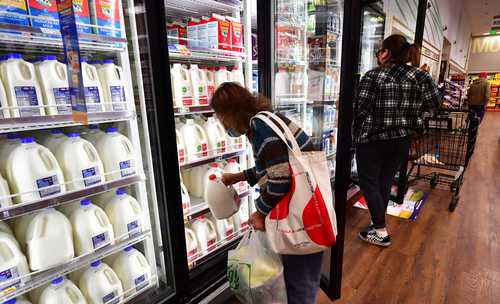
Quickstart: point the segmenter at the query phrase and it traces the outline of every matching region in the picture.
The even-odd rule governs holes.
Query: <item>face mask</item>
[[[239,137],[243,134],[241,134],[235,129],[233,128],[229,128],[228,127],[227,132],[229,135],[229,136],[234,137]]]

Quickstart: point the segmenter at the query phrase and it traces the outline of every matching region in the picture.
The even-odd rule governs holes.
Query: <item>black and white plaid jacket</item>
[[[387,140],[406,137],[423,128],[422,114],[440,106],[441,102],[441,95],[432,77],[426,72],[408,65],[395,64],[385,67],[380,67],[367,72],[362,79],[359,86],[359,92],[354,105],[353,139],[355,143],[364,143],[383,140]]]

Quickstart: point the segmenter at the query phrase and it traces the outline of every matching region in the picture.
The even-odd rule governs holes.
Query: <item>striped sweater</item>
[[[255,167],[248,169],[244,171],[247,181],[252,186],[259,184],[261,191],[261,195],[255,202],[257,210],[263,215],[267,215],[291,189],[292,181],[288,156],[288,149],[275,132],[262,121],[258,119],[253,119],[250,124],[250,129],[247,135],[252,145],[255,159]],[[300,128],[283,115],[277,114],[288,126],[291,131],[294,135],[302,151],[309,151],[313,150],[312,142],[309,136]],[[280,129],[282,128],[276,123]]]

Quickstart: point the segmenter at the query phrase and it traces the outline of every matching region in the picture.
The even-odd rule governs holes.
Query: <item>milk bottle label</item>
[[[215,245],[216,241],[215,239],[211,239],[207,241],[207,248],[210,250],[214,248],[210,248]]]
[[[96,165],[96,167],[93,167],[82,170],[82,176],[84,180],[84,184],[86,188],[87,187],[101,182],[100,171],[99,173],[99,169]]]
[[[58,113],[61,114],[71,114],[71,100],[70,91],[68,87],[65,87],[61,88],[53,88],[54,97],[55,99],[56,105],[60,105],[61,106],[57,106]]]
[[[96,249],[97,249],[104,246],[109,244],[110,242],[110,240],[108,232],[103,232],[105,233],[102,233],[92,237],[93,248]]]
[[[88,112],[99,112],[102,110],[100,102],[101,102],[100,96],[99,94],[98,87],[85,87],[84,90],[84,96]]]
[[[13,280],[14,279],[19,277],[19,273],[16,266],[12,268],[8,269],[0,272],[0,284],[5,281]],[[17,281],[13,282],[7,286],[2,290],[0,290],[0,294],[5,293],[9,293],[11,289],[12,291],[20,287],[21,280],[15,280]]]
[[[234,232],[232,228],[227,228],[225,231],[225,237],[228,239],[232,239],[233,237]]]
[[[20,116],[35,116],[40,114],[40,108],[29,108],[34,106],[38,106],[38,101],[35,87],[25,86],[15,87],[15,92],[17,103],[20,108]],[[29,107],[27,108],[21,108],[23,107]]]
[[[217,149],[218,153],[225,153],[226,151],[226,141],[224,140],[217,142]]]
[[[197,147],[197,151],[199,155],[204,156],[208,156],[207,145],[208,144],[204,143],[202,144],[198,144]]]
[[[178,148],[178,153],[179,163],[182,164],[185,162],[185,150],[181,148],[179,150]]]
[[[126,100],[125,98],[125,94],[124,87],[122,86],[111,86],[109,87],[110,91],[111,99],[113,110],[114,111],[122,111],[125,109],[124,106]]]
[[[193,99],[191,95],[191,93],[187,85],[182,85],[182,101],[184,106],[192,106],[193,104]]]
[[[137,220],[132,222],[131,222],[127,224],[127,229],[129,233],[129,237],[131,237],[137,234],[141,231],[139,222]]]
[[[134,279],[134,283],[136,287],[136,292],[137,292],[144,288],[148,285],[147,282],[147,274],[144,274]]]
[[[102,298],[102,303],[105,304],[112,304],[119,303],[120,300],[118,296],[118,292],[116,291],[114,291],[106,295]]]
[[[56,175],[55,175],[47,177],[36,180],[37,186],[39,190],[39,194],[41,198],[56,194],[61,192],[61,188],[59,184],[58,179]]]
[[[124,177],[129,176],[135,174],[135,172],[133,160],[126,160],[128,161],[123,161],[119,163],[119,165],[121,172],[121,177]]]

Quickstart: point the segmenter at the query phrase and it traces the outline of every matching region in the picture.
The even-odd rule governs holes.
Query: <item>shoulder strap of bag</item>
[[[252,119],[258,119],[262,121],[272,129],[276,134],[285,144],[294,155],[298,156],[302,153],[298,144],[295,138],[287,126],[283,128],[284,132],[269,118],[265,115],[270,112],[260,112]],[[277,120],[280,118],[276,116]]]

